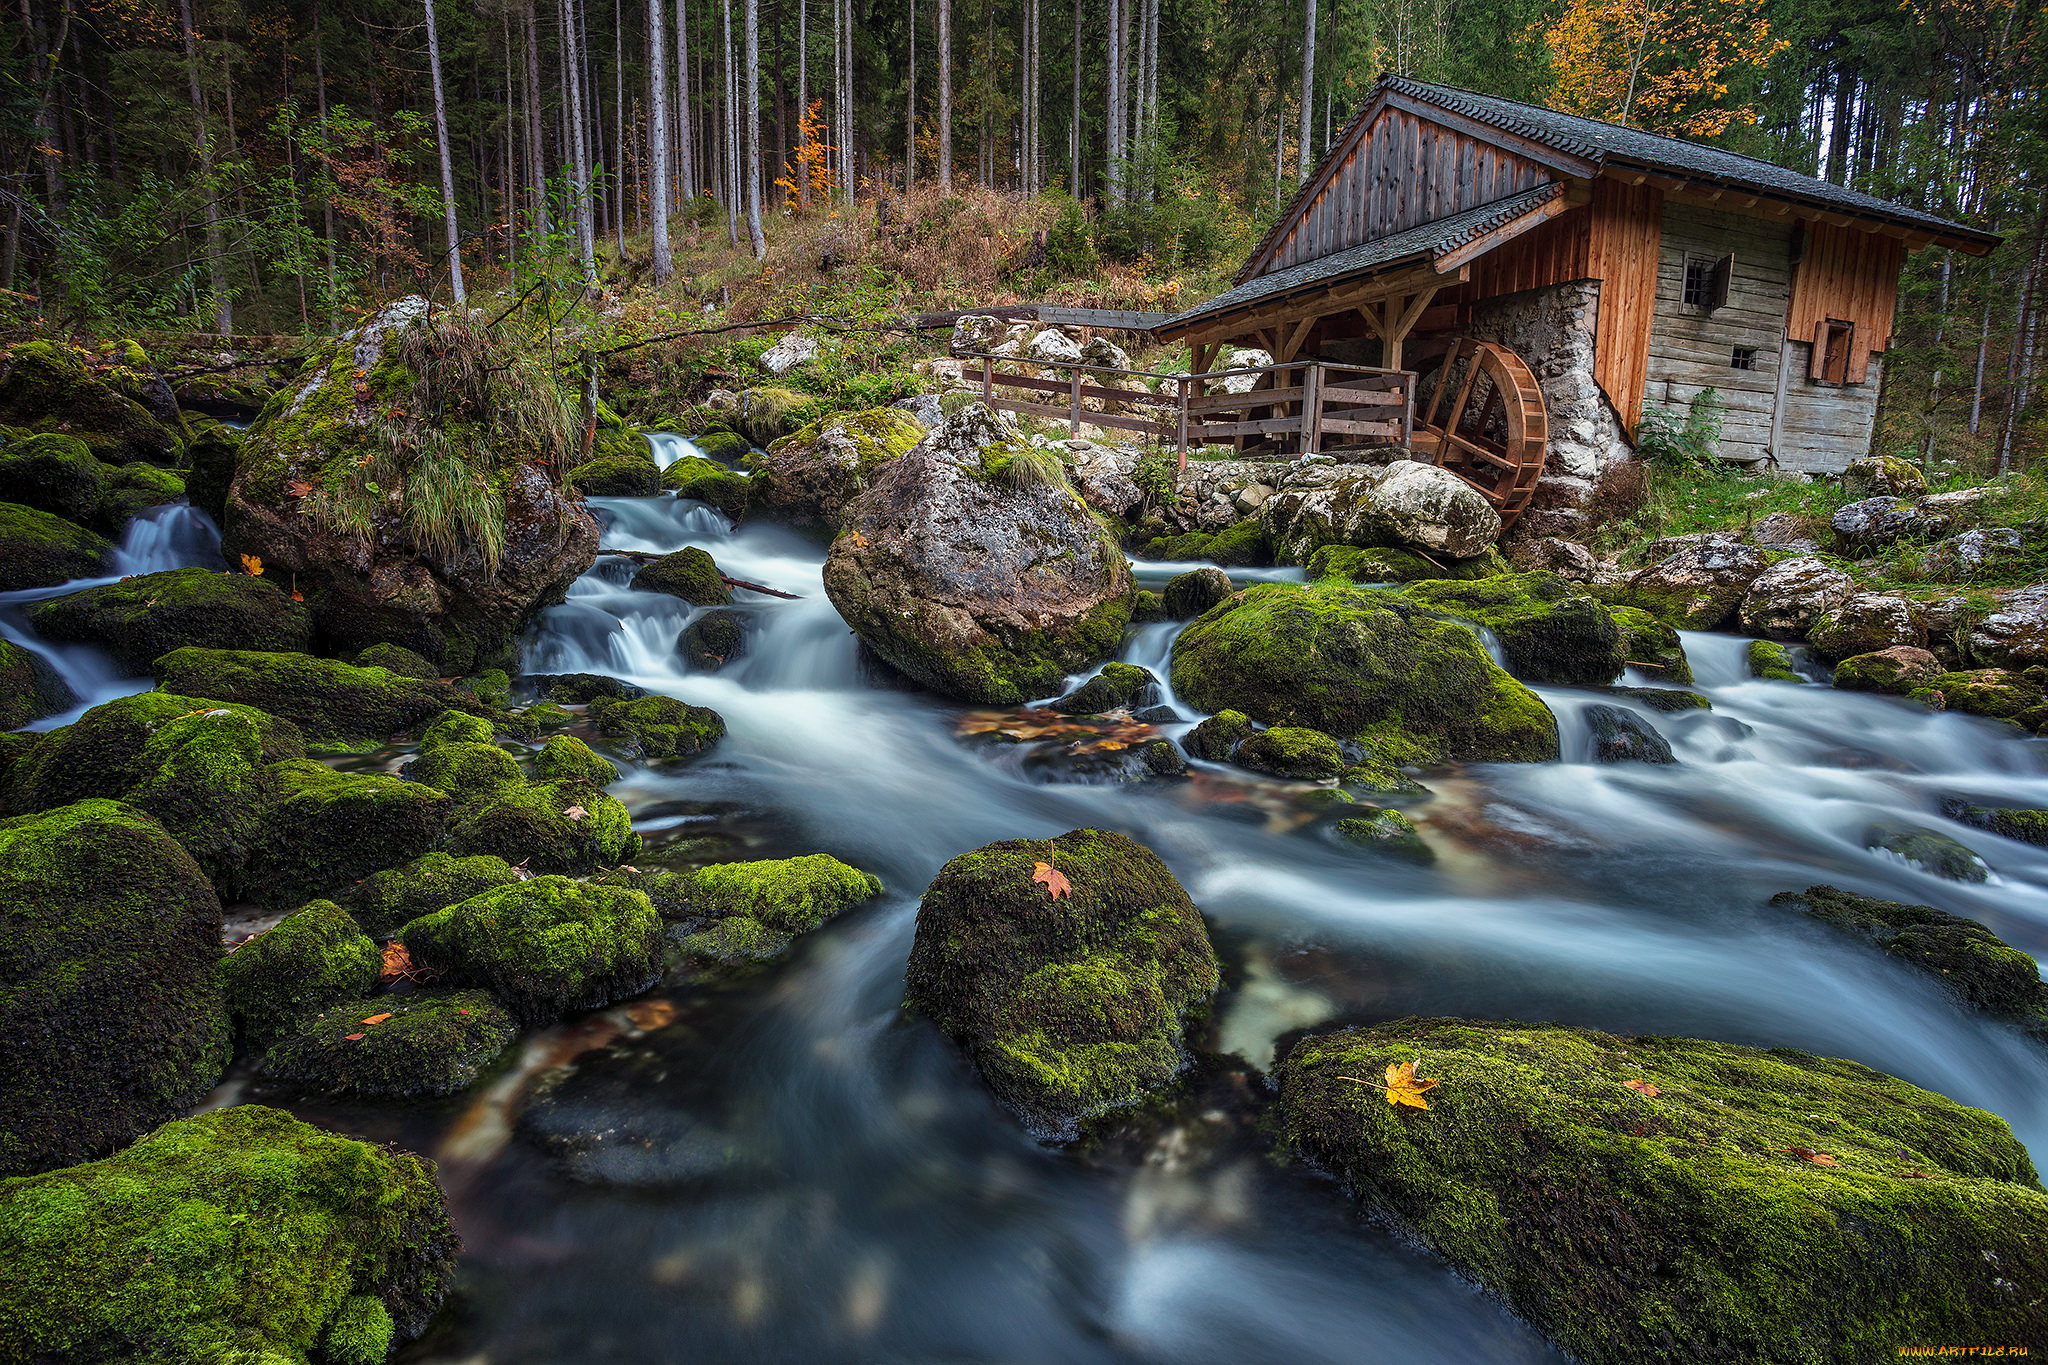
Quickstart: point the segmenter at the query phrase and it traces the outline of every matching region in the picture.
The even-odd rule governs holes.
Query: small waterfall
[[[688,438],[670,433],[649,433],[648,437],[652,450],[653,457],[658,467],[664,470],[679,460],[688,457],[702,457],[702,451]]]
[[[185,567],[226,568],[221,549],[221,533],[208,515],[184,502],[151,508],[137,515],[129,524],[116,551],[115,563],[120,575],[144,574]]]

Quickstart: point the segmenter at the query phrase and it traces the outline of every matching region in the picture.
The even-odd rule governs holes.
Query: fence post
[[[984,403],[992,403],[992,360],[985,354],[982,358],[982,379],[983,399]]]
[[[1178,439],[1179,469],[1185,470],[1188,449],[1189,395],[1190,379],[1186,377],[1177,378],[1178,413],[1177,432]]]
[[[1315,454],[1319,443],[1321,424],[1321,364],[1312,362],[1304,367],[1303,380],[1304,394],[1302,419],[1303,455]]]
[[[1070,434],[1073,439],[1079,439],[1082,379],[1079,369],[1072,369],[1070,376]]]
[[[1419,376],[1414,372],[1403,372],[1402,379],[1405,399],[1403,415],[1402,444],[1404,448],[1412,453],[1413,447],[1412,442],[1414,419],[1415,395],[1414,388]]]

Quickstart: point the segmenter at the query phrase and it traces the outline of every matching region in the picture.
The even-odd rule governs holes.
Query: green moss
[[[641,993],[658,977],[662,922],[645,893],[620,887],[578,882],[559,876],[544,876],[482,893],[405,925],[401,936],[416,962],[443,973],[450,984],[483,986],[528,1024],[544,1024],[571,1010],[597,1008]]]
[[[382,775],[340,773],[314,760],[296,760],[274,765],[267,771],[278,795],[266,816],[264,837],[250,858],[245,893],[262,904],[279,905],[301,902],[334,891],[373,872],[410,861],[434,847],[451,812],[450,798],[423,784]]]
[[[310,742],[347,749],[381,742],[452,706],[475,710],[481,706],[439,682],[398,676],[380,668],[361,668],[301,654],[184,647],[155,659],[152,670],[161,689],[251,705],[301,726]]]
[[[221,966],[228,1009],[249,1044],[260,1049],[295,1031],[306,1019],[340,1000],[369,993],[378,980],[382,952],[347,913],[331,901],[314,901],[260,936],[233,949]]]
[[[567,476],[567,484],[588,496],[633,497],[653,496],[661,490],[661,472],[649,455],[598,456],[577,466]]]
[[[1200,915],[1166,866],[1153,853],[1120,834],[1078,829],[1051,841],[1006,841],[964,854],[947,863],[924,895],[906,976],[907,1002],[965,1044],[997,1096],[1040,1134],[1068,1137],[1094,1115],[1136,1103],[1174,1078],[1186,1064],[1181,1039],[1186,1020],[1203,1010],[1218,984],[1218,968]],[[1052,899],[1033,873],[1040,862],[1051,863],[1071,881],[1072,895]]]
[[[486,668],[477,673],[460,679],[455,685],[457,692],[473,697],[477,702],[493,711],[503,711],[511,706],[511,689],[509,676],[503,668]]]
[[[725,722],[715,711],[657,693],[627,700],[599,698],[590,702],[588,713],[599,734],[629,741],[641,757],[651,762],[692,757],[714,746],[725,734]]]
[[[1250,735],[1236,746],[1232,760],[1247,768],[1285,778],[1312,780],[1325,780],[1337,778],[1345,767],[1339,745],[1331,737],[1318,731],[1299,727],[1276,726]]]
[[[1257,732],[1257,725],[1241,711],[1225,709],[1207,718],[1182,738],[1182,744],[1187,753],[1195,758],[1216,762],[1231,762],[1239,744]]]
[[[1272,549],[1268,538],[1256,518],[1246,518],[1217,533],[1188,532],[1172,537],[1154,539],[1145,546],[1147,557],[1171,561],[1207,560],[1224,567],[1259,566],[1272,563]]]
[[[81,353],[56,341],[34,340],[13,346],[0,381],[0,422],[34,431],[66,434],[82,440],[96,459],[112,466],[138,460],[163,465],[176,464],[180,448],[180,435],[155,419],[146,408],[94,375]]]
[[[423,656],[402,646],[386,642],[373,645],[361,651],[353,661],[357,668],[381,668],[397,676],[425,680],[437,679],[440,675],[435,665]]]
[[[1959,801],[1944,802],[1943,813],[1956,821],[2006,838],[2039,846],[2048,846],[2048,811],[2033,809],[1990,808]]]
[[[0,730],[10,730],[67,709],[79,700],[54,669],[40,655],[10,641],[0,640]]]
[[[1816,885],[1801,893],[1779,893],[1770,904],[1799,910],[1835,928],[1874,943],[1890,957],[1935,977],[1945,988],[1965,1002],[1994,1015],[2012,1019],[2040,1031],[2048,1031],[2048,989],[2033,958],[2006,943],[1979,922],[1924,905],[1911,905],[1855,895],[1827,885]]]
[[[1748,646],[1747,659],[1751,676],[1766,680],[1798,683],[1806,681],[1792,666],[1791,656],[1786,646],[1776,641],[1755,640]]]
[[[122,798],[159,771],[167,754],[148,752],[152,740],[163,730],[185,719],[222,711],[247,724],[255,733],[259,755],[264,763],[303,756],[305,740],[296,726],[250,707],[228,705],[175,693],[151,692],[119,698],[90,709],[74,723],[54,731],[9,769],[7,806],[18,813],[44,809],[91,797]]]
[[[535,760],[535,775],[541,781],[578,780],[596,787],[605,787],[618,780],[618,772],[611,762],[596,753],[580,739],[566,735],[558,735],[550,738],[542,747]]]
[[[417,918],[495,888],[514,884],[521,878],[503,858],[485,855],[458,857],[437,850],[400,866],[377,872],[336,894],[339,902],[350,909],[357,922],[370,934],[385,937]]]
[[[1695,679],[1677,630],[1642,609],[1626,606],[1609,606],[1608,611],[1619,631],[1622,653],[1627,664],[1648,671],[1659,683],[1675,685],[1692,683]]]
[[[210,707],[163,721],[149,736],[137,764],[138,780],[125,792],[125,799],[152,816],[192,855],[225,898],[239,895],[251,853],[266,838],[267,816],[276,789],[266,770],[264,726],[245,708]]]
[[[1069,715],[1093,715],[1137,704],[1144,698],[1157,698],[1157,680],[1151,672],[1143,667],[1111,661],[1071,693],[1053,702],[1051,709]]]
[[[101,513],[109,480],[109,470],[92,453],[84,441],[68,435],[42,434],[11,441],[0,453],[0,494],[13,503],[37,509],[79,524],[95,522]]]
[[[421,732],[420,749],[423,754],[446,744],[459,743],[488,745],[495,739],[495,728],[488,718],[448,709],[439,715]]]
[[[1410,819],[1396,809],[1378,809],[1363,815],[1341,819],[1335,822],[1334,828],[1339,837],[1352,845],[1407,861],[1427,864],[1436,861],[1436,854]]]
[[[518,718],[528,729],[530,733],[537,734],[544,730],[564,728],[575,723],[576,715],[567,708],[551,700],[542,700],[533,703],[518,713]]]
[[[484,990],[413,992],[328,1001],[325,1008],[271,1048],[261,1067],[264,1078],[300,1089],[364,1098],[403,1098],[450,1095],[467,1089],[518,1035],[518,1022]],[[390,1016],[372,1024],[367,1021],[378,1014]]]
[[[448,834],[448,851],[460,856],[493,855],[545,872],[584,872],[614,866],[638,854],[642,842],[632,828],[630,812],[615,798],[579,779],[506,786],[462,808]]]
[[[764,447],[796,430],[808,417],[814,401],[809,395],[785,388],[766,386],[745,390],[741,395],[740,409],[734,423],[754,445]]]
[[[1908,693],[1912,699],[1947,710],[2014,722],[2034,731],[2048,725],[2048,705],[2044,705],[2044,690],[2029,678],[2007,670],[1991,668],[1935,675]]]
[[[815,854],[786,859],[713,864],[687,873],[667,875],[681,880],[667,885],[660,907],[665,915],[683,919],[745,917],[786,936],[808,932],[881,891],[879,880],[828,855]]]
[[[404,771],[405,777],[445,793],[461,805],[470,805],[524,783],[524,775],[517,761],[509,754],[493,745],[465,742],[444,742],[422,752]]]
[[[692,619],[678,637],[677,648],[691,668],[701,671],[715,671],[745,653],[747,640],[746,613],[734,608],[715,608]]]
[[[1328,545],[1318,548],[1307,561],[1307,573],[1310,580],[1334,576],[1362,584],[1405,583],[1436,579],[1471,581],[1509,573],[1508,565],[1493,546],[1480,554],[1461,559],[1455,558],[1432,559],[1412,550],[1396,547],[1363,548],[1347,545]]]
[[[1281,1070],[1284,1135],[1304,1154],[1339,1175],[1376,1216],[1392,1218],[1588,1365],[1636,1365],[1649,1359],[1795,1365],[1891,1359],[1904,1344],[2036,1341],[2048,1330],[2048,1310],[2021,1286],[2048,1282],[2048,1202],[2025,1151],[2000,1119],[1846,1061],[1685,1039],[1619,1036],[1558,1026],[1412,1019],[1310,1039],[1295,1049]],[[1391,1105],[1378,1085],[1390,1065],[1411,1063],[1437,1081],[1425,1110]],[[1801,1159],[1799,1149],[1828,1155],[1832,1166]]]
[[[747,475],[697,455],[679,458],[660,473],[660,487],[674,492],[678,498],[704,502],[736,520],[742,519],[748,510],[751,482]],[[737,460],[748,452],[744,439],[730,433],[718,433],[738,446],[738,452],[730,457]]]
[[[646,564],[632,577],[631,586],[636,589],[669,594],[697,606],[719,605],[731,601],[731,594],[718,567],[710,555],[699,547],[691,546]]]
[[[103,574],[113,544],[93,532],[45,512],[11,503],[0,502],[0,593],[56,585],[78,578]]]
[[[1594,686],[1612,682],[1625,664],[1620,629],[1605,607],[1554,573],[1542,572],[1497,575],[1471,582],[1436,580],[1409,584],[1404,593],[1433,613],[1476,622],[1494,632],[1509,670],[1526,682]]]
[[[1173,646],[1172,685],[1178,697],[1206,711],[1237,710],[1265,724],[1304,727],[1366,744],[1376,765],[1388,768],[1436,760],[1543,761],[1558,756],[1556,721],[1533,693],[1492,663],[1469,628],[1427,617],[1403,597],[1326,578],[1305,587],[1271,584],[1248,587],[1186,627]]]
[[[772,960],[786,951],[792,941],[791,935],[772,929],[745,915],[710,922],[705,928],[686,934],[677,945],[677,952],[684,960],[700,966],[707,964],[732,966]]]
[[[766,454],[747,454],[743,466],[753,474],[749,502],[751,512],[803,526],[837,528],[847,505],[871,485],[878,471],[913,449],[924,437],[924,429],[907,414],[887,407],[826,414],[783,439],[759,442],[768,448]]]
[[[112,801],[92,800],[0,823],[0,1037],[0,1174],[18,1174],[86,1160],[127,1142],[198,1102],[229,1061],[229,1030],[219,977],[221,909],[200,867],[158,826],[135,809]]]
[[[1923,827],[1883,821],[1871,825],[1863,832],[1864,847],[1886,851],[1930,874],[1956,881],[1979,884],[1988,880],[1988,867],[1973,851],[1945,834]]]
[[[192,438],[188,444],[186,488],[192,506],[206,512],[218,525],[224,521],[226,502],[234,475],[241,442],[240,435],[216,421],[203,419],[190,423]]]
[[[54,641],[91,643],[100,647],[131,673],[143,673],[159,657],[186,646],[217,650],[305,651],[311,639],[312,621],[307,608],[267,579],[243,574],[219,574],[200,568],[187,568],[132,577],[40,603],[29,612],[37,633]]]
[[[452,1281],[458,1245],[430,1164],[409,1154],[323,1133],[277,1110],[247,1104],[168,1124],[116,1157],[0,1185],[0,1335],[10,1360],[144,1360],[161,1365],[219,1365],[228,1362],[355,1364],[376,1340],[409,1339],[422,1333]]]
[[[131,462],[115,469],[108,474],[106,494],[100,508],[97,525],[110,533],[120,533],[134,517],[152,508],[176,502],[188,496],[185,480],[176,474],[141,462]]]
[[[1144,589],[1134,592],[1130,620],[1132,625],[1171,619],[1162,594]]]
[[[1711,710],[1711,700],[1702,693],[1678,688],[1613,686],[1599,690],[1620,697],[1665,714],[1674,714],[1692,710]]]
[[[746,437],[731,429],[715,429],[698,433],[688,438],[708,460],[736,463],[749,453],[750,448]]]

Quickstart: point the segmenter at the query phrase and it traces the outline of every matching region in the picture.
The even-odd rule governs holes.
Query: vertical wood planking
[[[1595,375],[1632,437],[1637,429],[1643,406],[1651,327],[1654,315],[1664,194],[1651,186],[1629,186],[1603,176],[1595,180],[1590,211],[1589,274],[1602,281],[1596,335]]]

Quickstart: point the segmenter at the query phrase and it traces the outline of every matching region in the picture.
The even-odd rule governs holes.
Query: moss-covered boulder
[[[1951,798],[1943,803],[1943,814],[1956,821],[2006,838],[2039,846],[2048,846],[2048,810],[1987,807]]]
[[[303,1091],[376,1099],[446,1096],[467,1089],[518,1036],[518,1022],[486,992],[478,990],[432,990],[335,1001],[269,1050],[260,1068],[263,1079]]]
[[[265,815],[264,837],[251,855],[243,892],[267,905],[295,904],[332,892],[374,872],[408,862],[434,847],[451,815],[451,798],[425,785],[384,775],[340,772],[314,760],[295,760],[273,765],[267,771],[276,793]]]
[[[437,679],[440,675],[432,662],[415,652],[389,642],[381,642],[359,652],[351,662],[358,668],[381,668],[398,676],[424,680]]]
[[[1186,620],[1200,615],[1229,597],[1234,588],[1229,576],[1220,568],[1211,566],[1179,574],[1169,581],[1163,593],[1162,614],[1165,619]]]
[[[586,496],[625,497],[649,497],[661,491],[660,470],[648,454],[602,454],[573,468],[566,477],[568,485]]]
[[[1882,819],[1866,827],[1861,838],[1865,848],[1885,852],[1929,874],[1954,881],[1979,884],[1988,880],[1989,870],[1983,859],[1965,845],[1945,834],[1925,827]]]
[[[677,650],[692,669],[709,672],[718,670],[747,652],[747,613],[737,608],[722,607],[709,610],[691,620],[678,635]]]
[[[349,909],[360,926],[369,934],[381,936],[393,933],[411,921],[484,892],[518,882],[521,876],[503,859],[489,854],[458,857],[437,850],[399,866],[375,873],[336,893],[337,900]]]
[[[10,641],[0,640],[0,730],[12,730],[75,705],[79,700],[52,666],[38,654]]]
[[[1143,551],[1146,558],[1178,562],[1208,560],[1213,565],[1229,567],[1263,566],[1272,563],[1273,554],[1267,532],[1256,518],[1247,518],[1215,532],[1189,531],[1174,536],[1154,538],[1145,544]]]
[[[1907,695],[1932,707],[2016,723],[2035,732],[2048,726],[2048,695],[2033,678],[2005,669],[1987,668],[1938,674],[1926,679]]]
[[[920,684],[958,699],[1004,706],[1055,693],[1067,676],[1114,652],[1129,618],[1133,588],[1127,560],[1108,531],[1062,478],[1046,476],[1044,453],[1027,447],[1014,426],[977,402],[963,405],[928,439],[886,467],[849,510],[824,570],[825,587],[835,607],[876,655]]]
[[[751,474],[748,508],[754,515],[801,526],[838,530],[850,503],[875,482],[878,471],[916,446],[925,437],[924,429],[907,413],[884,407],[824,417],[746,457]]]
[[[1004,840],[947,862],[922,898],[906,978],[906,1002],[963,1043],[998,1098],[1043,1137],[1071,1138],[1093,1116],[1138,1103],[1173,1080],[1188,1063],[1182,1035],[1190,1018],[1204,1011],[1219,982],[1217,963],[1199,912],[1169,870],[1150,850],[1118,833],[1083,829],[1046,841]],[[1072,893],[1054,898],[1034,873],[1041,862],[1058,869]]]
[[[809,932],[881,891],[879,880],[828,855],[817,854],[787,859],[715,864],[688,871],[648,874],[639,883],[663,918],[679,922],[687,932],[679,947],[683,957],[699,962],[728,964],[768,959],[782,954],[796,937]]]
[[[265,718],[244,708],[206,706],[162,721],[149,736],[135,765],[139,776],[122,798],[151,815],[193,856],[226,900],[242,894],[250,858],[270,835],[269,816],[280,786],[267,766],[267,748],[296,748],[295,739],[266,736]]]
[[[119,534],[132,519],[149,509],[173,503],[187,496],[186,481],[178,475],[143,462],[132,462],[109,471],[105,492],[95,524],[110,534]]]
[[[691,546],[646,564],[635,573],[630,585],[635,589],[669,594],[695,606],[721,605],[731,601],[731,592],[711,555],[699,547]]]
[[[1463,558],[1448,557],[1432,558],[1406,548],[1382,546],[1325,545],[1309,556],[1306,566],[1309,579],[1336,576],[1361,584],[1405,583],[1436,579],[1472,581],[1510,572],[1509,564],[1492,545],[1480,553]]]
[[[1669,765],[1677,760],[1667,740],[1646,720],[1629,709],[1596,703],[1582,709],[1581,718],[1589,733],[1593,761],[1603,763],[1637,762]]]
[[[172,388],[174,398],[181,409],[213,418],[253,419],[260,411],[273,391],[258,369],[246,368],[237,371],[189,376],[178,381]]]
[[[104,537],[52,514],[12,503],[0,502],[0,592],[55,586],[71,580],[105,574],[114,546]]]
[[[1071,692],[1053,702],[1050,709],[1069,715],[1095,715],[1122,707],[1141,708],[1158,702],[1158,680],[1149,670],[1140,666],[1111,661]]]
[[[1850,1062],[1678,1038],[1626,1037],[1554,1025],[1411,1019],[1306,1040],[1281,1068],[1285,1137],[1307,1157],[1335,1173],[1376,1216],[1394,1220],[1588,1365],[1638,1365],[1646,1361],[1736,1361],[1784,1365],[1893,1359],[1908,1344],[2038,1341],[2048,1329],[2048,1306],[2027,1287],[2048,1282],[2048,1201],[2026,1152],[2001,1119]],[[1381,1083],[1392,1065],[1435,1080],[1424,1109],[1390,1103]]]
[[[1432,613],[1475,622],[1494,632],[1509,670],[1526,682],[1572,685],[1605,685],[1619,676],[1625,661],[1619,629],[1605,607],[1554,572],[1499,575],[1470,582],[1435,580],[1410,584],[1404,593]]]
[[[1400,547],[1418,550],[1432,559],[1480,557],[1502,532],[1498,512],[1472,485],[1449,471],[1422,461],[1398,461],[1382,467],[1363,467],[1326,485],[1285,490],[1262,502],[1257,512],[1281,563],[1304,564],[1324,546]]]
[[[253,708],[164,692],[147,692],[119,698],[88,710],[74,723],[51,732],[29,753],[24,755],[7,771],[7,808],[19,814],[63,805],[89,797],[123,798],[163,770],[168,748],[182,746],[182,739],[203,732],[197,721],[220,722],[223,713],[245,723],[255,735],[257,754],[263,764],[304,756],[304,739],[297,727]],[[150,746],[169,728],[171,734],[152,751]],[[165,781],[190,780],[171,773]]]
[[[403,776],[433,788],[465,804],[492,797],[504,790],[525,784],[525,775],[518,762],[508,753],[492,744],[468,742],[445,742],[423,750],[419,757],[405,767]]]
[[[1843,659],[1835,669],[1833,684],[1836,689],[1903,695],[1925,686],[1943,672],[1938,659],[1929,651],[1911,646],[1895,646]]]
[[[13,1361],[144,1361],[180,1365],[249,1361],[269,1365],[378,1365],[393,1345],[423,1333],[453,1279],[459,1246],[430,1163],[406,1153],[325,1133],[275,1109],[246,1104],[167,1124],[116,1157],[0,1185],[0,1334]]]
[[[84,1161],[119,1146],[194,1105],[216,1081],[229,1060],[229,1026],[219,979],[221,908],[215,892],[198,866],[158,825],[131,807],[102,799],[0,822],[0,1037],[0,1174],[21,1174]]]
[[[311,640],[311,617],[305,606],[266,578],[241,574],[222,574],[195,567],[136,576],[43,602],[31,609],[30,620],[37,632],[50,640],[96,644],[132,673],[145,673],[156,658],[182,647],[291,653],[306,651]]]
[[[615,866],[637,855],[642,842],[632,828],[630,812],[617,799],[580,778],[508,785],[462,803],[448,831],[447,850],[461,857],[496,856],[540,872],[579,873]]]
[[[1733,617],[1750,587],[1771,566],[1763,550],[1726,536],[1705,536],[1683,543],[1631,577],[1615,594],[1616,603],[1641,608],[1669,625],[1683,629],[1712,630]]]
[[[698,432],[688,438],[704,458],[731,466],[745,459],[750,449],[747,438],[737,431],[723,427],[716,427]]]
[[[534,759],[535,777],[541,781],[578,780],[595,787],[605,787],[618,780],[618,771],[611,762],[595,752],[581,740],[569,735],[557,735],[548,739]]]
[[[1405,596],[1327,578],[1306,586],[1254,585],[1190,623],[1174,643],[1171,681],[1177,696],[1206,711],[1238,710],[1262,724],[1308,727],[1340,739],[1356,739],[1383,766],[1444,760],[1543,761],[1558,756],[1557,722],[1537,696],[1493,663],[1470,628],[1430,617]]]
[[[1745,654],[1750,676],[1763,680],[1800,683],[1807,680],[1794,668],[1792,657],[1787,647],[1779,642],[1767,640],[1751,641]]]
[[[378,744],[445,709],[482,710],[481,702],[439,681],[399,676],[381,668],[361,668],[300,653],[219,649],[186,646],[154,659],[151,670],[160,688],[172,692],[246,704],[299,725],[309,741],[331,748],[360,748]]]
[[[1625,606],[1610,606],[1608,610],[1620,634],[1622,654],[1628,666],[1639,668],[1662,684],[1686,684],[1694,681],[1694,674],[1677,630],[1643,609]]]
[[[366,994],[377,984],[382,952],[348,913],[331,901],[312,902],[261,935],[236,947],[221,965],[228,1009],[245,1040],[259,1050],[295,1031],[309,1018],[339,1001]]]
[[[411,922],[400,934],[415,963],[440,972],[446,983],[484,987],[529,1025],[545,1024],[572,1010],[596,1008],[637,995],[653,984],[659,974],[663,922],[644,892],[550,875],[491,890]]]
[[[1802,912],[1834,928],[1873,943],[1894,959],[1935,977],[1946,990],[1968,1004],[2048,1037],[2048,989],[2033,958],[2003,941],[1980,922],[1929,906],[1908,904],[1861,896],[1827,885],[1815,885],[1802,892],[1783,892],[1771,898],[1772,905]]]
[[[187,423],[192,434],[187,447],[186,491],[192,506],[206,513],[218,525],[223,523],[228,495],[234,477],[241,444],[241,433],[210,419],[201,419]]]
[[[661,471],[660,487],[675,493],[678,498],[705,502],[736,521],[745,517],[749,509],[751,494],[751,480],[747,475],[700,456],[684,456]],[[739,447],[735,459],[747,454],[744,439],[733,436]]]
[[[105,465],[142,461],[162,465],[176,464],[181,448],[181,435],[151,414],[150,410],[105,381],[85,354],[57,341],[37,340],[17,344],[0,363],[0,423],[39,433],[52,433],[76,437]]]
[[[725,723],[717,712],[657,693],[628,699],[598,698],[590,703],[588,714],[600,734],[625,741],[640,757],[652,761],[690,758],[711,748],[725,735]]]
[[[1400,811],[1389,809],[1366,809],[1362,813],[1334,820],[1332,828],[1339,838],[1353,847],[1409,862],[1427,864],[1436,861],[1436,854],[1414,823]]]
[[[97,520],[106,494],[110,471],[79,438],[57,434],[41,434],[17,440],[0,449],[0,500],[38,509],[82,525]]]
[[[450,676],[470,672],[504,651],[533,611],[557,601],[594,560],[599,533],[594,517],[562,479],[580,436],[569,395],[544,354],[529,354],[454,310],[434,310],[418,296],[393,303],[351,332],[316,350],[291,386],[275,395],[244,437],[224,506],[226,552],[259,556],[270,574],[294,578],[312,610],[318,635],[340,653],[388,640],[418,652]]]
[[[782,387],[762,386],[742,391],[731,419],[739,432],[755,446],[766,447],[798,430],[821,405],[808,394]]]
[[[1896,646],[1924,647],[1927,642],[1926,632],[1908,600],[1898,595],[1861,593],[1850,596],[1839,605],[1820,615],[1806,636],[1809,646],[1821,657],[1831,662]]]

